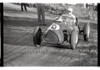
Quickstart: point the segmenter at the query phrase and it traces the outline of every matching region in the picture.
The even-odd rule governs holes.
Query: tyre
[[[76,16],[76,26],[79,26],[78,18]]]
[[[41,43],[42,32],[40,27],[38,25],[36,28],[35,26],[33,37],[33,42],[35,47],[39,47]]]
[[[72,31],[71,38],[71,48],[74,49],[76,48],[78,41],[78,32],[76,31]]]
[[[89,40],[90,30],[90,24],[88,23],[86,24],[85,24],[83,32],[84,36],[83,34],[84,37],[84,40],[87,41]]]

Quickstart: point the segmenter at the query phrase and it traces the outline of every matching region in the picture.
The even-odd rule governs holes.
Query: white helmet
[[[68,8],[67,10],[72,13],[73,11],[73,9],[72,8]]]

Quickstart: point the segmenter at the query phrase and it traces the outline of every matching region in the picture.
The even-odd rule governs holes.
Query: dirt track
[[[83,40],[83,36],[79,36],[79,42],[77,48],[74,50],[73,50],[69,48],[71,46],[67,45],[63,46],[62,45],[60,46],[56,45],[58,46],[47,45],[49,44],[44,45],[39,48],[34,47],[33,44],[32,37],[33,39],[33,34],[34,26],[37,26],[37,20],[36,18],[32,18],[26,17],[25,18],[21,17],[15,17],[4,15],[4,65],[7,66],[97,66],[97,57],[98,53],[97,48],[97,37],[98,39],[97,32],[97,24],[95,23],[91,23],[91,32],[89,42],[86,42]],[[48,25],[48,26],[54,21],[48,18],[48,20],[46,20],[46,22]],[[8,8],[5,6],[4,5],[5,10],[9,9],[8,10],[9,13],[9,10],[15,11],[12,9]],[[80,26],[82,26],[85,24],[81,22],[80,21]],[[22,13],[21,15],[24,15],[25,12]],[[7,14],[6,10],[4,13],[5,14]],[[17,12],[16,14],[18,14]],[[84,19],[83,21],[85,21]]]

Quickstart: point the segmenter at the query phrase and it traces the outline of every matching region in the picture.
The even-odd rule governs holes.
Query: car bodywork
[[[36,44],[40,45],[41,41],[43,40],[45,42],[55,44],[62,44],[66,41],[70,43],[73,49],[75,49],[75,48],[77,45],[78,41],[78,37],[80,30],[78,23],[78,19],[77,18],[75,19],[69,17],[65,15],[65,16],[60,17],[61,21],[57,21],[57,20],[50,25],[44,33],[43,33],[41,28],[38,26],[36,27],[34,31],[33,40],[35,44],[36,46]],[[86,36],[85,38],[90,35],[88,34],[87,36],[86,34],[90,32],[90,30],[89,23],[87,26],[86,24],[84,28],[86,28],[82,31],[84,32]],[[74,20],[76,20],[76,23],[73,23]],[[89,32],[86,32],[87,31]],[[37,40],[37,43],[36,42]]]

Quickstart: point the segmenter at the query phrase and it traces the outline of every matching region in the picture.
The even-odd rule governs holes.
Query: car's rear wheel
[[[35,26],[33,37],[33,42],[35,47],[39,47],[41,43],[42,31],[40,27],[38,25],[36,28]]]
[[[78,32],[74,30],[73,32],[72,30],[71,39],[71,48],[74,49],[76,48],[78,41]]]
[[[88,22],[86,25],[85,23],[84,30],[83,34],[84,32],[84,40],[87,41],[89,40],[90,30],[90,24]]]

